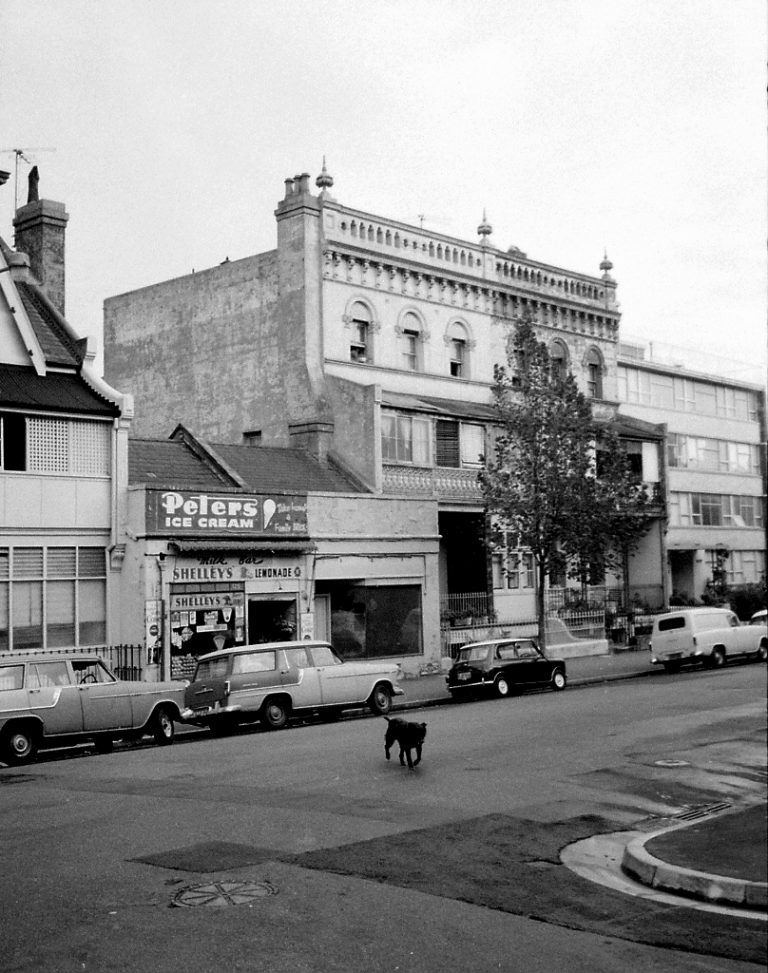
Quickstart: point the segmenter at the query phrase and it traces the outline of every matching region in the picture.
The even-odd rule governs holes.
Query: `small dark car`
[[[566,685],[566,668],[564,660],[547,658],[531,638],[505,638],[491,641],[465,644],[459,651],[457,658],[446,678],[449,693],[456,699],[485,692],[506,698],[517,686],[538,685],[549,685],[554,690],[563,690]]]

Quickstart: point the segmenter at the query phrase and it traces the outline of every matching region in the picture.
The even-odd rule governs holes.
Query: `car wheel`
[[[287,725],[289,717],[289,709],[285,700],[277,697],[270,697],[263,703],[261,714],[261,720],[268,729],[274,730],[283,728]]]
[[[666,672],[671,674],[676,673],[680,671],[680,662],[666,662],[662,664]]]
[[[174,722],[170,711],[165,707],[160,707],[154,715],[152,723],[152,735],[154,740],[157,745],[169,745],[173,743],[175,732]]]
[[[553,690],[559,691],[565,689],[566,685],[566,676],[563,670],[557,668],[553,673],[551,679],[551,686]]]
[[[20,765],[32,761],[38,749],[38,740],[36,734],[25,728],[13,729],[7,733],[3,739],[1,751],[3,760],[10,765]]]
[[[758,662],[756,663],[765,662],[768,658],[768,648],[765,644],[761,644],[753,656],[753,661]]]
[[[382,683],[378,683],[374,688],[368,702],[369,707],[373,714],[382,716],[390,713],[392,702],[392,697],[388,686]]]
[[[112,752],[114,747],[114,739],[110,736],[100,736],[93,739],[94,746],[97,752],[101,754],[106,754]]]
[[[725,663],[726,658],[724,650],[720,647],[716,647],[713,651],[710,658],[710,665],[714,668],[722,667]]]
[[[496,678],[494,685],[494,690],[496,695],[503,698],[509,696],[511,692],[511,687],[508,680],[505,676],[501,675]]]

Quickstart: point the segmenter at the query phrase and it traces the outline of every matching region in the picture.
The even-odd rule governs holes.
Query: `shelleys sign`
[[[295,495],[276,495],[213,494],[198,492],[147,490],[145,516],[147,533],[165,533],[215,536],[221,534],[240,535],[265,534],[281,536],[307,535],[307,496]]]

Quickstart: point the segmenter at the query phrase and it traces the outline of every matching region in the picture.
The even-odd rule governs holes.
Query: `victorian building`
[[[530,312],[554,359],[573,373],[600,418],[615,422],[618,410],[617,356],[619,313],[610,261],[603,260],[600,277],[570,271],[533,259],[516,247],[500,250],[491,241],[492,228],[484,216],[473,243],[342,206],[331,194],[333,180],[323,166],[313,194],[307,173],[285,180],[285,192],[276,209],[277,247],[270,251],[108,299],[104,307],[105,375],[110,382],[131,391],[137,404],[133,434],[150,439],[165,438],[178,422],[207,443],[300,449],[357,486],[342,505],[362,540],[369,534],[358,516],[376,497],[390,504],[384,520],[399,516],[397,503],[422,503],[439,536],[437,589],[423,585],[424,646],[435,646],[435,634],[426,621],[463,610],[508,619],[534,616],[533,570],[526,550],[491,555],[485,544],[485,516],[477,479],[494,419],[490,398],[494,364],[504,361],[509,327],[522,312]],[[621,431],[649,488],[657,491],[664,477],[663,428],[624,416]],[[658,518],[629,566],[630,585],[663,602],[663,528]],[[321,587],[307,589],[307,610],[321,616]],[[432,538],[430,526],[420,555],[430,564]],[[354,531],[345,540],[355,546]],[[322,517],[314,524],[322,534]]]

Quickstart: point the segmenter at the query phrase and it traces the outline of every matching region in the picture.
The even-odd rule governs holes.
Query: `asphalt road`
[[[748,804],[765,795],[765,666],[739,666],[652,680],[642,679],[408,712],[408,718],[429,723],[423,762],[414,773],[383,757],[384,720],[372,718],[299,726],[272,734],[256,729],[221,738],[193,733],[169,748],[121,747],[111,755],[47,754],[29,767],[0,771],[0,900],[2,908],[0,971],[259,971],[527,971],[742,971],[764,969],[765,922],[717,917],[682,906],[659,908],[573,877],[558,861],[558,848],[581,837],[719,802]]]

